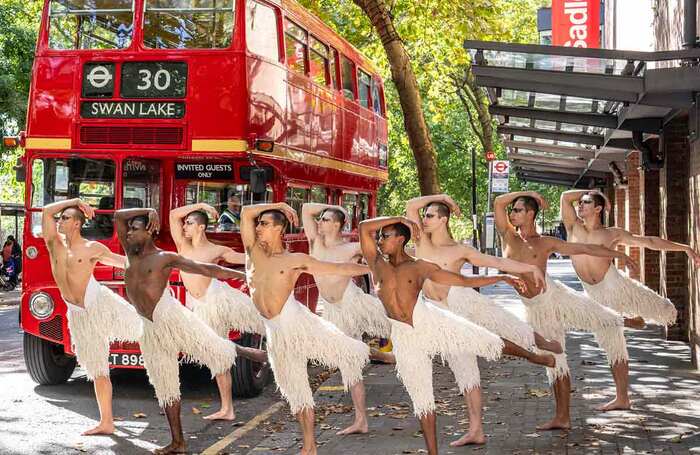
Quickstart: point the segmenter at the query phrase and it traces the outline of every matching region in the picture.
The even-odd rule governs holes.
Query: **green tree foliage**
[[[487,210],[488,165],[485,160],[482,145],[469,122],[466,110],[456,93],[452,78],[470,64],[471,58],[462,46],[464,39],[494,40],[518,42],[537,42],[536,13],[538,7],[545,6],[547,0],[477,0],[461,2],[394,0],[392,11],[394,23],[411,58],[421,91],[427,123],[438,155],[439,177],[443,191],[451,195],[460,205],[467,216],[455,221],[454,231],[457,236],[469,236],[471,228],[471,149],[477,148],[477,161],[478,213],[481,217]],[[406,199],[419,195],[416,167],[403,127],[402,114],[395,89],[391,83],[386,83],[386,95],[388,109],[390,162],[389,160],[389,180],[379,194],[379,212],[385,214],[399,214],[404,211]],[[373,61],[386,81],[390,81],[390,74],[384,51],[369,22],[351,0],[301,0],[302,4],[313,11]],[[561,188],[520,182],[512,176],[511,185],[512,190],[527,189],[541,192],[554,208],[544,213],[547,225],[558,217],[558,200]],[[496,140],[494,150],[499,158],[505,159],[505,151],[500,141]]]
[[[19,0],[0,0],[0,135],[14,135],[24,128],[26,116],[27,101],[36,40],[39,26],[40,14],[43,2],[34,0],[25,1]],[[0,202],[22,202],[24,198],[24,185],[16,182],[14,167],[18,158],[24,152],[20,149],[12,150],[0,149],[2,153],[0,160]]]

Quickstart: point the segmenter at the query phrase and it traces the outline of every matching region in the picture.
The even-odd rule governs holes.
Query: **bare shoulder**
[[[416,268],[418,268],[422,270],[432,272],[440,269],[440,266],[434,262],[424,259],[418,259],[413,262]]]

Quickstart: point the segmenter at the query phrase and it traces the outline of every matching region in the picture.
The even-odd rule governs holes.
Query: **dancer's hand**
[[[460,217],[461,215],[461,210],[459,206],[453,199],[451,196],[445,194],[444,197],[444,202],[449,208],[452,215],[452,216],[456,217]]]
[[[212,206],[208,204],[204,203],[201,204],[201,209],[212,218],[217,221],[219,217],[219,214],[217,210]]]
[[[533,275],[536,286],[543,291],[546,290],[547,285],[546,284],[546,280],[544,274],[540,268],[536,266],[533,265],[531,268],[531,272]]]
[[[527,285],[524,280],[513,276],[507,275],[502,276],[502,281],[506,283],[515,289],[520,293],[525,293],[527,290]]]
[[[625,266],[630,273],[637,274],[639,271],[639,266],[637,262],[629,256],[626,255],[624,256],[625,260]]]
[[[700,266],[700,254],[691,248],[689,248],[686,252],[688,256],[693,262],[695,266]]]
[[[279,210],[283,212],[294,228],[299,225],[298,215],[296,211],[292,207],[285,203],[279,203]]]
[[[406,225],[410,229],[412,238],[414,241],[419,239],[422,233],[421,227],[418,224],[407,218],[402,218],[401,222]]]
[[[79,210],[81,210],[87,219],[92,219],[95,215],[95,209],[85,202],[81,200],[77,202],[77,206]]]
[[[148,213],[148,224],[146,228],[149,234],[153,235],[158,233],[160,229],[160,221],[158,213],[152,209]]]

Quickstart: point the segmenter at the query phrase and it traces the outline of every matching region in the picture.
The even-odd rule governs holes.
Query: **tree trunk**
[[[484,154],[487,151],[493,151],[494,130],[491,115],[488,110],[489,101],[484,89],[477,85],[470,65],[464,69],[463,74],[451,76],[458,96],[463,104],[473,130],[478,137],[482,145]],[[476,120],[469,109],[472,108],[476,111]]]
[[[390,64],[392,79],[399,95],[400,103],[402,108],[405,127],[417,166],[421,195],[438,194],[440,191],[437,169],[436,155],[423,114],[421,98],[418,85],[411,64],[410,59],[395,28],[385,0],[353,0],[364,12],[370,20],[381,40]]]

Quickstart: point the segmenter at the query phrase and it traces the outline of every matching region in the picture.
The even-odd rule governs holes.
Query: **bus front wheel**
[[[248,398],[258,396],[271,379],[271,371],[269,363],[262,364],[239,356],[236,360],[236,364],[232,368],[233,396],[241,398]],[[265,338],[258,334],[243,333],[238,343],[242,346],[265,349]]]
[[[55,385],[65,383],[70,377],[76,366],[76,358],[72,356],[66,355],[62,346],[32,335],[25,332],[23,342],[24,357],[27,369],[32,379],[37,383],[43,385]]]

